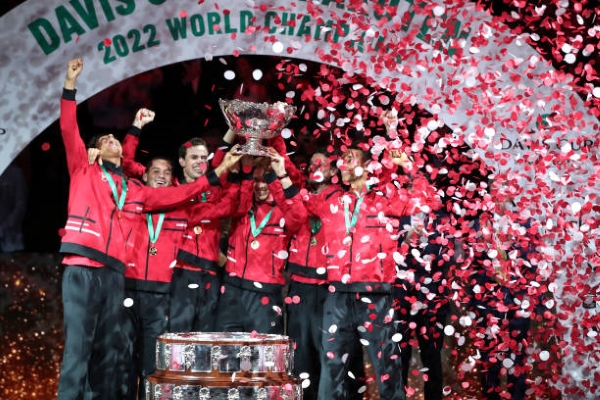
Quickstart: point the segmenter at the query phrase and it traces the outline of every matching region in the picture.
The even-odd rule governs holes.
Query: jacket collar
[[[124,174],[123,173],[122,166],[118,166],[114,163],[109,161],[103,161],[103,165],[107,171],[120,175]]]

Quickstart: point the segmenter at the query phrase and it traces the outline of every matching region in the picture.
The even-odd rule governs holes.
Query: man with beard
[[[128,398],[144,398],[145,393],[144,386],[145,378],[155,371],[155,346],[157,337],[168,330],[170,314],[169,308],[184,303],[189,300],[177,297],[172,301],[171,290],[173,270],[177,271],[177,276],[186,275],[185,283],[195,278],[199,281],[205,279],[205,274],[193,271],[180,273],[179,269],[173,267],[189,224],[196,225],[207,219],[201,215],[214,215],[219,212],[228,213],[237,206],[237,186],[228,191],[227,202],[219,203],[219,207],[206,201],[198,203],[198,197],[194,197],[186,204],[178,208],[150,214],[146,214],[138,232],[145,232],[142,241],[135,249],[146,248],[148,251],[137,251],[134,255],[135,262],[126,269],[126,296],[128,315],[125,333],[127,339],[126,354],[130,366],[132,355],[136,366],[136,372],[129,371],[129,375],[135,378],[129,380]],[[123,169],[130,176],[139,176],[150,187],[172,186],[172,166],[168,159],[156,156],[146,168],[134,159],[144,121],[136,118],[123,143]],[[180,163],[183,168],[181,181],[191,183],[206,173],[208,153],[205,142],[199,138],[192,138],[180,150]],[[194,327],[194,321],[200,321],[199,314],[204,312],[199,301],[191,303],[199,309],[190,308],[176,316],[176,320],[187,324],[181,327],[182,331],[191,331]],[[203,297],[202,290],[198,288],[190,288],[188,283],[188,291],[192,291],[191,300]],[[219,285],[216,283],[213,293],[215,308]],[[200,195],[200,199],[206,199],[209,192],[205,192]],[[214,187],[215,192],[220,193],[219,188]],[[175,184],[180,185],[179,181],[175,180]],[[202,318],[206,322],[209,318]]]
[[[155,371],[155,357],[156,341],[159,335],[167,332],[169,319],[170,289],[174,261],[187,224],[187,207],[184,205],[178,208],[145,214],[140,222],[140,242],[125,273],[125,297],[126,315],[123,332],[125,337],[125,374],[127,399],[145,399],[145,378]],[[135,119],[123,143],[123,168],[128,175],[141,178],[144,183],[151,187],[160,187],[171,186],[173,182],[173,168],[170,160],[162,157],[154,157],[146,167],[135,161],[135,155],[142,129],[144,125],[142,120]]]
[[[120,375],[124,381],[122,388],[127,399],[145,399],[145,378],[155,371],[155,355],[156,341],[159,335],[167,331],[168,321],[169,293],[172,271],[172,264],[187,223],[185,212],[180,208],[143,214],[138,227],[138,240],[125,271],[125,312],[122,330],[124,339],[123,366],[124,371]],[[172,165],[169,159],[155,156],[148,164],[141,178],[146,185],[155,188],[172,186]],[[130,176],[135,176],[137,170],[144,167],[133,160],[136,145],[132,145],[131,133],[139,137],[139,132],[145,123],[144,119],[136,118],[123,143],[123,169]],[[90,164],[97,160],[101,164],[98,149],[88,149]]]
[[[67,164],[71,181],[69,194],[68,215],[60,249],[64,256],[62,263],[66,266],[63,275],[62,288],[65,334],[65,345],[59,380],[58,399],[92,398],[97,399],[117,399],[119,356],[118,352],[121,348],[122,303],[124,296],[124,272],[131,252],[139,242],[136,237],[138,223],[143,212],[176,207],[197,194],[220,182],[219,177],[237,162],[238,157],[228,153],[223,163],[210,174],[187,187],[175,188],[151,188],[134,179],[126,180],[121,167],[122,148],[120,142],[111,134],[95,136],[88,146],[99,149],[102,164],[89,164],[87,150],[81,138],[77,121],[75,94],[76,81],[84,67],[82,59],[72,59],[68,63],[61,105],[60,126],[67,157]],[[147,122],[152,120],[153,114],[147,110],[141,110],[137,118]]]
[[[188,221],[179,208],[149,213],[145,213],[140,223],[141,241],[137,247],[132,261],[125,271],[125,321],[122,329],[126,340],[126,365],[130,366],[127,376],[131,377],[128,383],[127,399],[145,399],[145,378],[155,372],[156,344],[158,336],[166,332],[168,324],[169,291],[172,272],[171,266]],[[150,161],[141,179],[146,185],[154,188],[172,186],[172,165],[168,159],[156,157]]]

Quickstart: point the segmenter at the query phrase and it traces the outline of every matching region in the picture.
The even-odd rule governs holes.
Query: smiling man
[[[209,153],[206,142],[200,138],[192,138],[179,147],[179,163],[182,168],[182,172],[183,178],[181,183],[190,183],[194,181],[205,174],[208,168],[208,159]]]
[[[402,377],[402,369],[399,346],[392,340],[395,333],[392,288],[396,275],[396,266],[392,254],[396,251],[401,217],[415,213],[422,193],[408,193],[406,189],[397,187],[392,181],[372,187],[371,171],[375,163],[370,153],[363,150],[364,146],[357,144],[345,151],[337,165],[341,173],[342,182],[346,187],[345,191],[326,198],[314,195],[306,204],[310,214],[320,218],[328,244],[327,278],[330,292],[323,303],[322,338],[322,349],[323,353],[318,398],[340,400],[349,398],[346,377],[353,359],[365,349],[371,361],[375,373],[381,398],[387,400],[405,400],[406,394]],[[428,192],[424,197],[431,197]]]
[[[120,374],[126,379],[127,399],[145,399],[144,381],[146,377],[155,371],[155,346],[157,337],[168,330],[180,332],[209,330],[210,319],[204,315],[215,318],[210,303],[216,303],[220,283],[216,274],[205,271],[217,263],[212,260],[217,254],[220,229],[219,217],[237,207],[238,185],[230,184],[226,190],[219,185],[197,195],[178,207],[144,215],[136,231],[139,237],[132,256],[132,261],[126,270],[126,291],[127,315],[123,330],[126,336],[124,358],[127,373]],[[212,174],[207,165],[209,152],[203,139],[194,137],[181,145],[179,152],[179,162],[182,168],[180,179],[173,178],[172,165],[167,158],[154,157],[146,167],[134,160],[145,121],[137,116],[123,142],[123,169],[129,176],[141,178],[148,187],[171,186],[191,187],[204,176]],[[180,253],[183,259],[175,262]]]
[[[70,182],[67,220],[62,235],[60,251],[64,256],[62,262],[65,267],[62,279],[62,294],[64,317],[65,341],[57,399],[64,400],[88,398],[101,399],[118,399],[117,373],[122,345],[121,323],[124,292],[124,271],[129,260],[129,251],[136,248],[136,225],[142,213],[154,210],[172,208],[184,203],[190,198],[220,183],[219,175],[225,173],[240,158],[232,153],[227,154],[222,164],[193,184],[177,188],[151,188],[134,179],[127,179],[121,166],[122,146],[112,134],[96,136],[90,146],[99,150],[100,163],[90,163],[86,147],[81,137],[77,121],[76,82],[83,69],[83,62],[80,58],[68,61],[63,92],[60,105],[60,127],[66,154]],[[147,123],[153,119],[153,114],[141,109],[135,118]]]
[[[162,158],[153,158],[149,164],[146,171],[143,176],[142,179],[148,186],[153,187],[164,187],[172,185],[172,166],[170,161],[166,159]]]
[[[125,373],[119,375],[125,380],[126,399],[145,399],[145,378],[155,371],[155,349],[158,336],[166,332],[168,327],[169,292],[172,273],[172,264],[187,225],[187,215],[184,205],[176,208],[141,214],[138,220],[138,240],[125,271],[125,312],[122,330],[124,338],[123,366]],[[167,187],[172,185],[173,175],[171,162],[166,158],[154,157],[147,165],[142,176],[145,185],[154,188]],[[124,157],[128,160],[127,164],[133,164],[129,159],[131,151],[129,142],[130,138],[126,137],[124,144]]]
[[[221,282],[221,268],[218,263],[222,228],[222,219],[227,218],[238,208],[240,183],[236,182],[228,182],[221,188],[214,187],[192,199],[188,205],[188,226],[182,237],[176,259],[171,285],[169,332],[213,331],[216,318],[216,310]],[[181,178],[177,183],[184,186],[192,183],[209,173],[209,153],[206,142],[202,139],[195,137],[182,144],[179,149],[179,163],[182,168]]]

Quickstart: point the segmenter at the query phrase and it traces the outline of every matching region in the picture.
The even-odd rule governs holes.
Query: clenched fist
[[[153,121],[155,116],[155,112],[145,108],[142,108],[137,111],[133,123],[133,125],[141,129],[148,123],[152,122]]]

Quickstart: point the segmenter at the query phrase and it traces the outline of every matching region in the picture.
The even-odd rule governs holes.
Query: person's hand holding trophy
[[[281,130],[289,123],[297,108],[284,102],[277,102],[273,104],[265,103],[256,103],[237,99],[231,100],[219,99],[220,107],[224,115],[229,128],[239,136],[245,138],[246,142],[239,147],[238,153],[252,156],[267,157],[271,156],[268,150],[261,142],[265,139],[270,139],[281,133]]]

